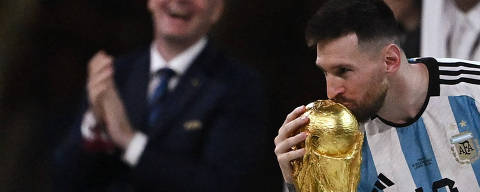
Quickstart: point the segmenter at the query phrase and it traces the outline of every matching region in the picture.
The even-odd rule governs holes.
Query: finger
[[[98,63],[101,59],[100,58],[102,57],[103,51],[100,51],[98,52],[93,56],[92,57],[89,61],[87,66],[88,68],[88,73],[91,74],[98,69],[96,67],[100,66],[94,63]]]
[[[284,122],[280,128],[279,129],[278,134],[274,141],[276,143],[277,143],[285,139],[286,139],[287,135],[284,134],[290,131],[287,130],[289,127],[286,126],[288,123],[292,121],[305,112],[305,106],[303,106],[303,105],[296,108],[290,113],[287,116]]]
[[[291,121],[285,125],[282,131],[284,132],[282,134],[286,135],[287,137],[289,136],[295,131],[301,127],[302,127],[308,124],[309,120],[309,117],[306,115],[298,117],[296,117],[298,118],[292,121]]]
[[[285,153],[278,157],[277,159],[282,170],[282,172],[291,172],[291,166],[290,162],[293,160],[302,158],[305,154],[305,150],[304,148],[292,151]]]
[[[110,59],[105,59],[103,60],[95,61],[89,64],[90,66],[91,64],[92,68],[89,72],[88,75],[89,78],[96,75],[96,74],[101,73],[109,68],[112,68],[113,66],[113,61]]]
[[[109,88],[108,84],[98,84],[100,85],[96,85],[94,88],[90,88],[88,91],[89,96],[90,104],[94,106],[98,106],[102,98],[105,93]]]
[[[292,173],[292,167],[290,163],[290,161],[297,159],[299,159],[303,157],[305,153],[305,149],[304,148],[296,150],[285,153],[281,155],[281,156],[277,158],[279,162],[279,165],[281,169],[283,177],[286,182],[291,183],[293,182]]]
[[[100,74],[98,74],[90,79],[87,83],[87,89],[91,103],[95,105],[97,101],[101,97],[102,93],[106,91],[110,88],[113,87],[113,69],[109,68],[108,69],[104,71]]]
[[[101,67],[97,69],[95,70],[97,71],[92,71],[92,72],[88,74],[88,81],[92,81],[90,80],[94,79],[101,74],[105,73],[109,71],[113,71],[113,65],[111,64],[101,64]]]
[[[290,161],[302,158],[305,154],[305,148],[300,148],[302,149],[299,149],[287,152],[280,155],[279,158],[283,163],[287,162],[289,166]]]
[[[88,70],[89,74],[94,74],[100,71],[105,67],[107,67],[113,63],[113,57],[109,55],[107,55],[104,51],[100,51],[92,57],[88,64]]]
[[[276,144],[284,140],[290,136],[292,135],[292,133],[301,127],[302,127],[308,124],[309,120],[308,116],[302,116],[288,123],[280,128],[279,131],[278,135],[275,139],[274,141],[275,143]]]
[[[277,145],[276,144],[275,153],[278,156],[290,151],[291,147],[296,145],[302,142],[306,139],[307,135],[305,132],[302,132],[281,142]]]
[[[90,82],[89,81],[87,90],[89,95],[89,98],[92,102],[93,103],[100,98],[101,94],[111,88],[113,83],[109,80],[111,75],[105,72],[104,77],[103,77],[96,79],[96,82]]]
[[[108,82],[106,81],[108,80],[112,80],[113,78],[113,74],[114,72],[112,67],[105,67],[103,70],[91,76],[88,80],[88,84],[89,88],[93,88],[97,85]]]
[[[287,116],[283,124],[284,125],[289,122],[295,119],[299,116],[305,112],[305,106],[301,105],[303,106],[300,106],[296,108],[290,113]]]

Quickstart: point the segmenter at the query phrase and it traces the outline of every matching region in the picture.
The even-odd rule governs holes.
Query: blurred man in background
[[[401,46],[405,53],[407,58],[418,57],[420,56],[420,31],[421,20],[422,0],[385,0],[385,2],[392,10],[396,19],[400,24],[402,35],[400,36],[400,40]]]
[[[147,49],[137,51],[127,56],[115,58],[100,50],[89,62],[87,89],[88,97],[84,110],[73,127],[71,136],[57,151],[55,158],[56,177],[54,187],[58,191],[248,191],[264,190],[264,187],[275,188],[275,184],[265,183],[264,175],[268,175],[270,154],[266,149],[269,144],[265,121],[266,115],[263,91],[257,74],[233,61],[216,50],[208,40],[207,34],[210,29],[221,17],[224,6],[223,0],[148,0],[148,8],[152,15],[154,28],[154,39],[151,46]]]

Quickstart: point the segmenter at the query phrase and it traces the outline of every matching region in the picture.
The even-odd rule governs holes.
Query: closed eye
[[[344,67],[339,67],[338,69],[337,67],[336,74],[338,76],[343,76],[348,72],[352,71],[351,69]]]

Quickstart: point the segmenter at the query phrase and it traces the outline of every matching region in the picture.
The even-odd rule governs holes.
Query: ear
[[[224,9],[224,0],[216,0],[214,1],[212,6],[213,6],[212,10],[213,12],[210,18],[211,19],[211,23],[214,24],[218,22],[218,21],[221,17],[223,13]]]
[[[154,9],[154,4],[152,0],[147,0],[147,8],[149,12],[150,10],[150,13],[154,13],[153,12],[152,10]]]
[[[399,68],[401,63],[402,57],[402,53],[399,47],[395,44],[390,44],[384,47],[384,58],[383,58],[386,65],[387,74],[388,73],[396,72]]]

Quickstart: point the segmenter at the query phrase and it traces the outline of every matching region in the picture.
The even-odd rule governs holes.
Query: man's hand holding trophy
[[[318,100],[311,103],[306,106],[306,111],[303,115],[311,119],[307,125],[297,130],[294,134],[295,136],[300,132],[305,132],[307,136],[304,142],[292,147],[292,151],[304,147],[305,153],[303,157],[290,162],[292,166],[294,183],[297,191],[306,192],[356,192],[360,177],[361,153],[364,135],[359,129],[359,125],[356,119],[346,107],[330,100]]]

